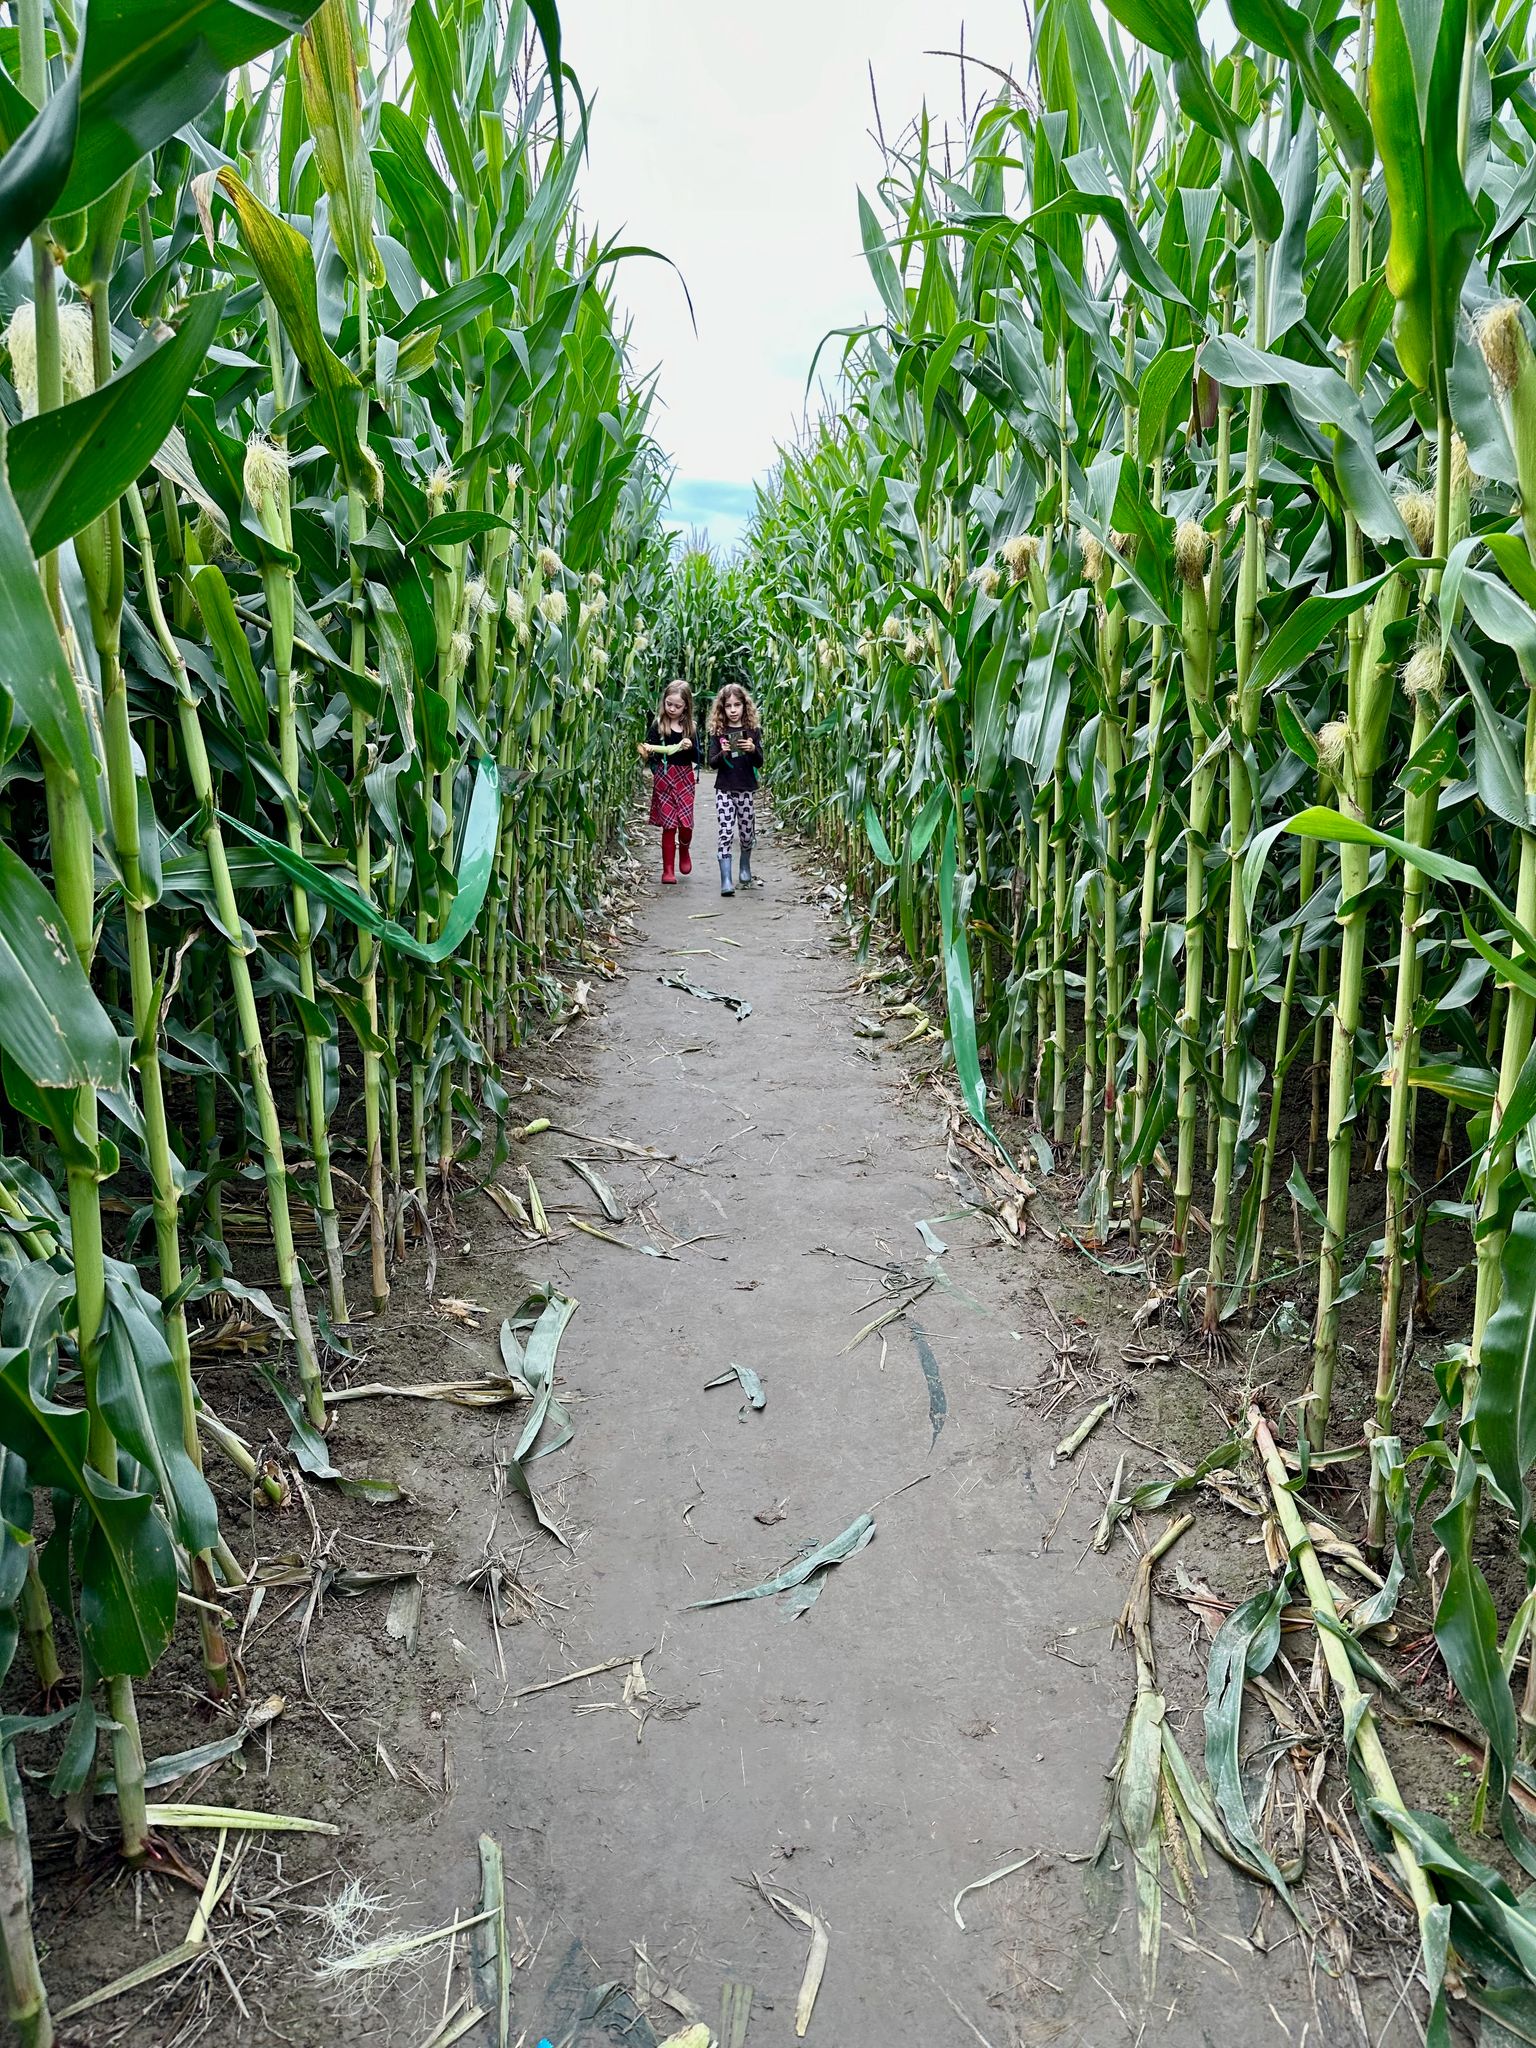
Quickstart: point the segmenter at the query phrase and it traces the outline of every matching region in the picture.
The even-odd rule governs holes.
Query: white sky
[[[958,127],[959,65],[923,52],[957,48],[962,19],[967,53],[1000,65],[1023,66],[1027,42],[1023,0],[590,0],[563,0],[565,52],[594,108],[590,154],[580,185],[585,214],[602,232],[660,249],[685,275],[699,322],[696,338],[677,277],[662,264],[631,259],[619,269],[618,297],[632,312],[637,368],[661,367],[658,436],[678,463],[673,508],[682,525],[704,524],[722,545],[736,539],[752,481],[764,473],[799,415],[812,353],[827,330],[857,323],[876,299],[859,242],[856,190],[875,188],[881,160],[871,134],[870,61],[887,136],[894,140],[927,99],[937,132],[946,116]],[[973,100],[997,81],[972,69],[967,86]]]

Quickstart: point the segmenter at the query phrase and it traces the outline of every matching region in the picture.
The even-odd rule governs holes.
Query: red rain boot
[[[679,826],[678,831],[678,870],[681,875],[688,876],[692,873],[691,851],[692,828]]]
[[[667,827],[662,830],[662,873],[661,880],[663,884],[672,884],[676,882],[675,862],[676,828]]]

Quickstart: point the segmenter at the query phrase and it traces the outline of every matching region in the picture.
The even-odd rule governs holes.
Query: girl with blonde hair
[[[653,784],[649,821],[662,829],[662,884],[672,884],[692,872],[691,847],[694,819],[694,793],[698,775],[699,751],[692,693],[687,682],[680,679],[667,683],[656,712],[648,724],[646,739],[639,747],[640,758],[651,768]]]

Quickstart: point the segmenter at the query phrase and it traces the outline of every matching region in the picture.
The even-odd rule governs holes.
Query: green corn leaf
[[[973,984],[965,922],[959,911],[956,825],[952,810],[946,825],[940,869],[941,924],[951,1049],[964,1103],[971,1118],[984,1130],[988,1130],[985,1083],[981,1073],[977,1042]]]
[[[408,35],[417,89],[424,98],[458,192],[466,198],[477,191],[479,182],[472,142],[461,112],[462,89],[458,68],[433,0],[413,0]]]
[[[1500,579],[1469,567],[1463,569],[1460,579],[1460,594],[1468,612],[1485,634],[1514,651],[1528,685],[1536,684],[1536,613]],[[1523,797],[1523,771],[1518,777]]]
[[[38,555],[55,550],[108,509],[154,460],[175,425],[186,396],[202,368],[220,320],[225,294],[216,291],[192,299],[172,340],[143,347],[104,384],[86,396],[22,422],[11,430],[7,460],[11,487]]]
[[[243,725],[252,738],[265,745],[269,729],[269,706],[224,574],[216,565],[202,565],[192,571],[191,584],[216,661]]]
[[[857,197],[863,250],[876,286],[892,320],[899,326],[905,322],[907,311],[905,290],[878,219],[865,195],[860,191]]]
[[[1407,573],[1412,564],[1401,564],[1340,590],[1314,593],[1290,609],[1282,625],[1260,650],[1250,677],[1251,687],[1262,694],[1292,675],[1308,660],[1325,652],[1330,637],[1348,618],[1368,604],[1394,574]]]
[[[1435,1638],[1457,1690],[1488,1736],[1489,1803],[1502,1824],[1507,1820],[1508,1782],[1519,1752],[1514,1699],[1500,1659],[1498,1619],[1490,1589],[1473,1553],[1477,1462],[1465,1438],[1459,1447],[1451,1502],[1434,1522],[1434,1532],[1445,1549],[1449,1569],[1434,1620]],[[1518,1839],[1506,1825],[1505,1842],[1519,1855]],[[1532,1861],[1528,1846],[1522,1861]]]
[[[863,815],[866,833],[871,848],[877,860],[886,868],[896,868],[900,864],[890,846],[886,833],[872,802],[866,802]]]
[[[1119,74],[1088,0],[1065,0],[1060,15],[1080,124],[1080,142],[1092,144],[1117,173],[1123,191],[1131,192],[1134,180],[1127,83]]]
[[[1532,958],[1536,960],[1536,939],[1521,924],[1480,871],[1464,862],[1412,844],[1326,807],[1313,807],[1286,820],[1282,829],[1297,835],[1337,843],[1378,847],[1407,861],[1433,879],[1470,887],[1491,902],[1506,928]]]
[[[143,1292],[132,1269],[111,1261],[107,1276],[107,1308],[98,1358],[97,1399],[119,1444],[148,1472],[153,1472],[163,1506],[182,1543],[193,1555],[209,1549],[218,1539],[218,1515],[211,1489],[189,1454],[184,1440],[180,1385],[160,1319],[159,1305]]]
[[[526,0],[528,10],[534,20],[545,55],[548,77],[555,109],[557,129],[563,130],[563,93],[566,71],[561,54],[562,41],[559,10],[555,0]]]
[[[464,832],[456,878],[458,886],[442,930],[435,942],[422,941],[336,875],[235,817],[221,812],[222,822],[262,851],[278,869],[392,950],[429,965],[439,965],[457,952],[477,921],[494,864],[500,815],[499,781],[495,761],[481,759]]]
[[[1289,1573],[1274,1586],[1266,1587],[1235,1609],[1219,1628],[1210,1651],[1206,1716],[1206,1765],[1213,1797],[1232,1843],[1260,1869],[1294,1912],[1295,1906],[1283,1876],[1264,1847],[1253,1823],[1243,1786],[1239,1748],[1245,1682],[1250,1675],[1260,1675],[1270,1666],[1279,1647],[1281,1615],[1288,1595]]]
[[[1311,103],[1327,121],[1341,153],[1352,168],[1368,174],[1375,158],[1369,122],[1358,98],[1340,76],[1325,52],[1318,46],[1309,17],[1283,0],[1231,0],[1229,11],[1239,34],[1273,55],[1288,59],[1299,74]]]
[[[18,855],[0,843],[0,1045],[28,1079],[41,1089],[120,1088],[127,1085],[122,1046],[106,1013],[92,991],[57,902]]]
[[[74,153],[80,106],[80,67],[73,65],[59,89],[39,112],[0,71],[0,136],[6,151],[0,158],[0,272],[7,268],[30,234],[45,221],[63,191]]]
[[[874,1515],[867,1513],[860,1516],[836,1537],[769,1580],[750,1587],[687,1604],[689,1611],[771,1596],[803,1587],[815,1575],[841,1563],[864,1548],[875,1537]]]
[[[1536,1211],[1518,1211],[1505,1242],[1502,1260],[1502,1293],[1484,1335],[1481,1372],[1474,1404],[1477,1444],[1489,1469],[1507,1500],[1523,1518],[1528,1513],[1525,1480],[1536,1461]],[[1520,1129],[1536,1109],[1536,1065],[1529,1059],[1515,1095],[1524,1093],[1528,1100],[1525,1117],[1515,1117],[1513,1098],[1503,1120],[1512,1129]]]
[[[13,719],[30,728],[43,748],[80,791],[94,826],[103,827],[96,761],[79,696],[40,581],[27,530],[8,481],[7,437],[0,427],[0,689],[9,698]]]
[[[1334,464],[1340,489],[1367,535],[1380,544],[1394,542],[1409,547],[1409,537],[1380,472],[1372,423],[1360,397],[1336,371],[1256,349],[1238,337],[1224,333],[1204,343],[1199,366],[1211,379],[1230,388],[1279,387],[1297,416],[1335,444]]]
[[[89,1422],[85,1410],[59,1406],[30,1382],[26,1352],[0,1353],[0,1438],[25,1460],[31,1482],[74,1497],[70,1546],[79,1583],[79,1611],[83,1643],[101,1676],[147,1676],[169,1642],[177,1605],[177,1572],[171,1536],[150,1495],[125,1491],[91,1468],[87,1461]]]
[[[1432,393],[1438,411],[1444,413],[1462,286],[1482,231],[1463,177],[1459,151],[1468,0],[1433,0],[1426,6],[1403,5],[1401,0],[1380,0],[1370,72],[1370,112],[1383,167],[1392,223],[1385,276],[1396,301],[1394,336],[1402,366],[1419,387]]]
[[[1174,61],[1176,86],[1183,109],[1197,125],[1224,144],[1232,174],[1228,193],[1246,214],[1258,237],[1271,244],[1279,239],[1283,225],[1283,207],[1278,193],[1265,167],[1252,157],[1236,115],[1212,81],[1195,11],[1189,0],[1107,0],[1109,13],[1140,40]]]
[[[285,333],[304,370],[311,392],[306,414],[318,438],[336,458],[349,485],[370,500],[376,496],[379,479],[376,462],[361,440],[359,416],[360,386],[354,373],[332,350],[320,326],[314,258],[307,242],[290,224],[268,209],[228,166],[218,174],[218,184],[234,208],[243,245],[278,310]]]
[[[303,26],[318,0],[90,0],[81,67],[79,130],[70,176],[54,211],[61,214],[81,209],[100,197],[136,164],[204,112],[230,74],[279,46]]]
[[[365,142],[353,36],[354,24],[351,0],[323,0],[295,44],[307,120],[314,140],[316,165],[330,202],[330,229],[344,264],[353,279],[380,287],[386,279],[374,237],[373,218],[375,191],[372,165]]]

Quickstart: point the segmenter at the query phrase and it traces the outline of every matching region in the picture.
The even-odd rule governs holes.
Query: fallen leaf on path
[[[744,998],[719,992],[690,981],[681,976],[662,975],[657,978],[662,985],[671,987],[703,1001],[721,1004],[734,1012],[739,1021],[745,1021],[752,1013],[752,1004]]]
[[[326,1961],[321,1966],[323,1975],[331,1976],[375,1971],[392,1967],[406,1956],[451,1939],[468,1930],[479,1926],[491,1917],[490,1913],[484,1912],[467,1918],[456,1918],[452,1923],[425,1933],[409,1936],[391,1936]]]
[[[876,1533],[873,1515],[865,1512],[836,1537],[806,1557],[787,1567],[773,1579],[750,1588],[729,1592],[687,1605],[686,1611],[766,1597],[803,1588],[817,1574],[831,1569],[866,1546]],[[809,1598],[793,1608],[791,1616],[803,1612],[820,1591],[819,1584]]]
[[[332,1405],[367,1398],[397,1397],[406,1399],[440,1401],[468,1408],[498,1406],[525,1397],[523,1390],[507,1382],[478,1380],[466,1382],[434,1383],[415,1385],[368,1383],[357,1387],[327,1390],[324,1395],[325,1402]]]
[[[744,1982],[727,1978],[722,1984],[720,2025],[718,2031],[720,2048],[744,2048],[754,1995],[753,1986]]]
[[[497,1839],[482,1833],[478,1843],[481,1880],[479,1925],[473,1930],[470,1943],[470,1968],[476,2001],[485,2012],[496,2012],[496,2048],[507,2048],[510,2028],[510,1981],[512,1964],[507,1935],[504,1854]]]
[[[733,1361],[724,1371],[705,1384],[705,1391],[727,1385],[733,1378],[738,1381],[751,1408],[760,1411],[765,1408],[766,1396],[761,1378],[752,1368],[742,1366]]]
[[[674,2044],[692,2044],[697,2035],[700,2048],[708,2048],[709,2028],[699,2025],[696,2005],[675,1986],[671,1984],[651,1960],[642,1944],[634,1943],[632,1947],[636,1958],[634,1993],[636,2003],[642,2006],[665,2006],[690,2025],[684,2033],[673,2036],[662,2048],[674,2048]]]
[[[774,1526],[787,1518],[787,1498],[773,1506],[755,1512],[753,1519],[763,1526]]]
[[[1037,1850],[1012,1860],[986,1875],[963,1886],[956,1894],[952,1904],[953,1917],[961,1932],[965,1931],[965,1924],[959,1909],[962,1900],[972,1893],[984,1889],[1033,1863],[1041,1852]]]
[[[513,1701],[558,1688],[585,1678],[601,1675],[622,1667],[632,1667],[637,1660],[631,1655],[623,1655],[561,1675],[555,1678],[530,1685],[513,1692],[508,1697]]]
[[[927,1278],[904,1299],[874,1318],[860,1329],[843,1349],[843,1355],[849,1355],[868,1337],[900,1317],[935,1284],[934,1278]]]
[[[937,1360],[925,1332],[915,1319],[909,1317],[908,1321],[928,1388],[929,1400],[929,1416],[932,1432],[930,1450],[935,1445],[947,1419],[947,1397]]]
[[[627,1213],[624,1206],[606,1180],[584,1161],[574,1157],[566,1157],[563,1163],[585,1183],[597,1199],[604,1214],[610,1222],[623,1223]]]
[[[798,2038],[803,2038],[807,2032],[824,1973],[829,1951],[829,1928],[822,1919],[785,1894],[767,1885],[754,1872],[753,1880],[759,1892],[781,1917],[801,1925],[811,1931],[811,1944],[796,2006],[795,2030]]]
[[[572,1226],[586,1235],[627,1251],[656,1258],[675,1260],[676,1255],[649,1244],[633,1244],[573,1215],[568,1219]]]

